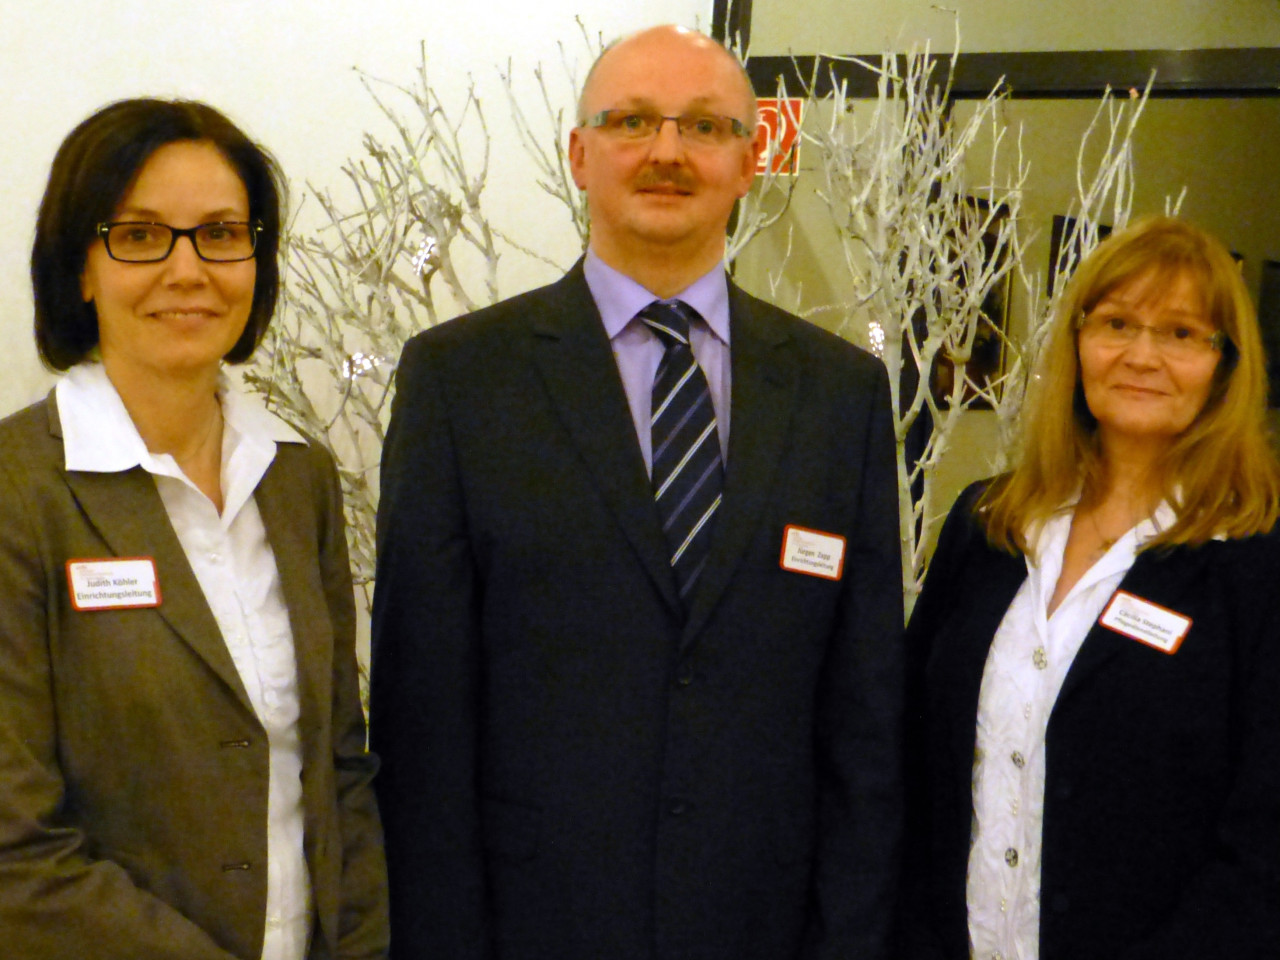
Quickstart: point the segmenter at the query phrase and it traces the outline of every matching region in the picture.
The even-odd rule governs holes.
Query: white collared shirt
[[[218,387],[223,416],[222,469],[223,510],[220,516],[213,503],[182,472],[170,454],[150,454],[101,364],[85,363],[75,366],[55,386],[68,470],[113,473],[140,466],[152,475],[171,523],[214,616],[251,703],[266,732],[269,750],[266,926],[261,960],[305,960],[311,926],[310,882],[304,853],[298,682],[293,638],[275,561],[253,494],[272,461],[278,442],[305,442],[293,429],[230,387],[224,374]],[[165,570],[157,571],[163,586]]]
[[[974,811],[966,892],[971,953],[975,960],[1039,960],[1040,878],[1046,760],[1045,739],[1050,716],[1064,680],[1087,634],[1134,561],[1138,547],[1175,522],[1175,511],[1163,502],[1151,517],[1127,532],[1074,585],[1050,618],[1046,613],[1061,572],[1075,504],[1070,504],[1046,522],[1042,529],[1029,531],[1026,563],[1028,574],[1000,624],[986,659],[978,706],[976,743],[972,782]]]

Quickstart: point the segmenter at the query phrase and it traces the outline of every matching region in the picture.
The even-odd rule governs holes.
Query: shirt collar
[[[1060,553],[1064,546],[1071,527],[1073,513],[1079,499],[1078,494],[1045,521],[1030,524],[1026,532],[1026,541],[1028,545],[1028,555],[1042,563],[1045,551],[1056,551]],[[1150,516],[1141,520],[1129,531],[1119,538],[1118,542],[1130,542],[1134,553],[1140,548],[1176,522],[1178,514],[1168,500],[1162,500]]]
[[[663,300],[635,280],[608,265],[589,248],[584,259],[583,270],[590,291],[600,313],[606,333],[612,341],[641,310],[655,300]],[[723,268],[718,265],[669,300],[680,300],[696,310],[719,340],[729,344],[728,282]]]
[[[63,437],[66,469],[89,472],[121,472],[140,466],[152,473],[169,473],[148,450],[101,363],[87,362],[75,366],[54,385]],[[306,442],[298,432],[239,391],[222,371],[219,376],[218,391],[225,425],[236,435],[254,444],[274,444],[280,442]]]

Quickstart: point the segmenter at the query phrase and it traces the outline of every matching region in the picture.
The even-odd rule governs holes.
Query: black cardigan
[[[1140,554],[1119,588],[1192,618],[1191,629],[1174,655],[1167,654],[1094,623],[1072,665],[1049,718],[1042,852],[1040,960],[1194,960],[1280,957],[1280,533]],[[901,927],[906,958],[968,958],[965,888],[972,814],[971,780],[978,696],[988,648],[1025,575],[1025,559],[991,548],[971,512],[981,487],[975,484],[951,510],[908,631],[909,819],[907,878]]]

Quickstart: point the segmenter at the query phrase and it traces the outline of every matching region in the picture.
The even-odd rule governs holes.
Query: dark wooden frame
[[[1280,48],[1242,48],[1234,49],[1093,51],[1065,51],[1010,53],[959,53],[951,96],[957,99],[984,99],[1001,80],[1011,97],[1043,99],[1090,99],[1098,97],[1107,86],[1114,90],[1143,89],[1155,70],[1152,97],[1280,97]],[[815,94],[820,97],[831,92],[834,81],[844,82],[851,97],[868,98],[876,96],[876,77],[871,71],[847,61],[803,55],[793,57],[773,56],[752,57],[746,67],[757,90],[774,91],[782,78],[789,92],[800,92],[816,80]],[[879,53],[859,58],[879,63]]]
[[[982,314],[965,377],[988,387],[1004,374],[1006,360],[1005,339],[1007,334],[1011,279],[1007,272],[988,293],[982,304]],[[939,407],[949,407],[949,397],[954,368],[949,357],[941,352],[936,356],[930,375],[930,388]],[[965,405],[972,409],[990,409],[990,404],[979,396],[970,384],[966,384],[963,398]],[[996,234],[990,231],[983,237],[987,261],[995,256]],[[983,198],[969,197],[965,200],[984,216],[989,207],[989,202]],[[996,216],[997,221],[1008,216],[1008,209],[1002,205]],[[1007,259],[1010,253],[1006,248],[1000,255],[1002,260]]]
[[[958,55],[952,95],[958,99],[985,98],[1001,80],[1012,96],[1022,98],[1097,98],[1107,86],[1114,90],[1144,87],[1154,70],[1157,76],[1151,92],[1154,97],[1280,97],[1280,48],[1203,48],[1180,50],[1111,50],[962,53]],[[847,83],[851,97],[872,97],[876,95],[875,76],[854,64],[806,54],[752,57],[746,66],[756,90],[771,94],[782,78],[793,96],[801,93],[816,76],[817,88],[810,92],[820,97],[831,92],[833,79]],[[749,48],[753,0],[713,0],[711,35],[722,41],[734,36]],[[879,52],[859,59],[879,61]]]

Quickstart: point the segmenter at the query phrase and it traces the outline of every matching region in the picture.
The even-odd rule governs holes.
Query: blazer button
[[[220,741],[219,746],[224,749],[245,749],[251,746],[249,739],[232,739]]]
[[[668,810],[672,816],[683,816],[688,810],[688,806],[686,802],[682,800],[674,800],[670,802]]]
[[[239,872],[247,872],[251,870],[251,864],[247,862],[224,864],[221,869],[224,873]]]
[[[682,668],[677,677],[677,684],[681,687],[688,687],[694,682],[694,675],[692,669],[686,668]]]

